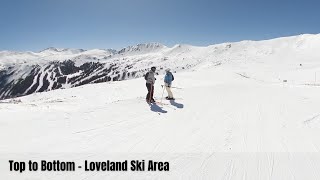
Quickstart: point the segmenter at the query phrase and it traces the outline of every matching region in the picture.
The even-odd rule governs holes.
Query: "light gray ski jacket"
[[[154,84],[156,79],[155,76],[155,71],[154,73],[151,69],[148,73],[148,74],[147,78],[146,83],[153,84]]]

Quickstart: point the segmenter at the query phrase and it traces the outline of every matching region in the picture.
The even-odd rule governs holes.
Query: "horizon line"
[[[37,51],[29,50],[16,50],[0,49],[0,52],[6,52],[4,51],[13,52],[28,52],[39,53],[42,51],[52,48],[66,50],[64,49],[82,50],[86,51],[91,50],[96,50],[94,49],[101,50],[114,50],[118,52],[126,48],[140,45],[153,44],[157,44],[162,45],[169,48],[172,48],[178,45],[185,45],[197,47],[205,47],[223,44],[230,43],[238,43],[247,41],[256,42],[263,41],[274,40],[284,38],[296,37],[300,36],[307,35],[313,36],[320,35],[320,33],[302,33],[300,34],[291,35],[283,36],[279,36],[272,38],[268,38],[256,40],[245,39],[236,41],[228,41],[215,43],[211,44],[203,45],[194,45],[187,43],[179,43],[169,46],[164,43],[156,42],[152,42],[138,43],[133,45],[129,45],[121,48],[87,48],[82,48],[64,47],[65,48],[59,47],[49,46]]]

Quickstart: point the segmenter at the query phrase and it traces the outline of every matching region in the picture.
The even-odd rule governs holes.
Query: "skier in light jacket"
[[[154,92],[154,88],[155,80],[156,80],[155,75],[156,67],[152,67],[150,71],[145,75],[146,85],[148,92],[148,93],[146,97],[146,101],[149,103],[154,103],[155,101],[153,97]]]
[[[174,100],[172,91],[171,90],[172,81],[174,80],[174,77],[172,73],[171,73],[169,68],[167,69],[166,70],[166,74],[164,78],[165,87],[168,94],[169,95],[165,98],[169,100]]]

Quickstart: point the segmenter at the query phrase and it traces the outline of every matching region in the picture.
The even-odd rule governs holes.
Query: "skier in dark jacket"
[[[153,97],[154,92],[154,88],[155,80],[156,80],[155,75],[156,67],[152,67],[150,71],[145,75],[146,84],[147,90],[148,88],[148,93],[146,97],[146,101],[149,103],[154,103],[155,101]]]

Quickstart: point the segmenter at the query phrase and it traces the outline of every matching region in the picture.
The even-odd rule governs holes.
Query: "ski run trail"
[[[310,58],[314,64],[300,67],[298,61],[262,61],[246,63],[240,62],[226,63],[218,66],[205,62],[188,71],[176,73],[173,86],[181,89],[172,89],[176,100],[172,101],[163,100],[165,105],[149,105],[144,101],[147,92],[143,78],[124,81],[85,85],[80,87],[33,94],[28,96],[17,98],[21,101],[4,100],[0,102],[0,175],[1,179],[109,179],[203,179],[226,180],[316,180],[320,179],[320,89],[317,83],[313,84],[314,72],[320,71],[320,63],[316,63],[316,59]],[[47,160],[73,161],[83,166],[84,161],[106,161],[143,160],[166,161],[170,163],[170,171],[116,172],[87,172],[78,169],[74,172],[8,172],[8,158],[16,161]],[[156,100],[161,102],[163,74],[156,76],[155,93]],[[289,82],[283,82],[285,76]]]

